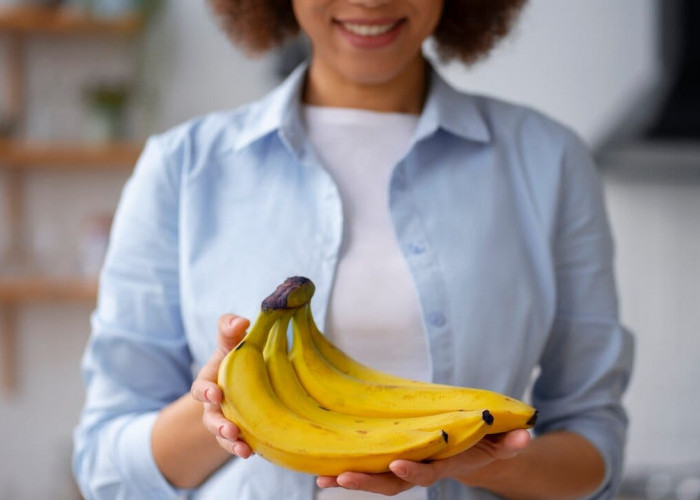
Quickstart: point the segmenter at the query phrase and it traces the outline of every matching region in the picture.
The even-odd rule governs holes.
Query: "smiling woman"
[[[368,9],[359,3],[295,0],[292,4],[300,27],[310,39],[313,52],[306,96],[308,103],[327,106],[371,108],[372,103],[384,102],[383,106],[374,110],[420,113],[424,88],[416,88],[415,83],[422,83],[425,66],[421,48],[423,43],[436,29],[442,10],[442,2],[431,0],[414,0],[403,2],[378,2],[374,8]],[[376,96],[370,100],[364,88]],[[404,99],[411,94],[413,99]]]
[[[409,3],[431,5],[433,9],[442,8],[442,14],[433,36],[439,53],[444,60],[455,58],[467,63],[471,63],[486,55],[502,37],[507,34],[526,0],[447,0],[443,2],[438,0],[425,0]],[[300,26],[287,1],[251,0],[209,0],[210,5],[219,18],[221,27],[236,44],[246,49],[252,54],[264,52],[283,43],[286,39],[299,33]],[[320,7],[340,3],[327,0],[312,2]],[[366,3],[381,7],[384,2],[380,0]],[[350,4],[360,4],[363,2],[346,2]]]
[[[631,335],[618,323],[610,233],[594,165],[582,142],[566,127],[526,107],[456,90],[443,80],[421,49],[432,38],[440,57],[470,63],[486,55],[511,27],[525,0],[211,0],[211,5],[228,36],[253,54],[265,52],[302,30],[311,41],[311,55],[281,85],[259,100],[230,111],[208,114],[151,139],[124,192],[100,283],[100,304],[93,317],[93,334],[82,365],[89,388],[86,407],[76,433],[75,472],[87,498],[173,498],[192,488],[199,499],[234,498],[241,500],[375,498],[379,494],[408,499],[545,498],[612,497],[619,483],[627,421],[621,401],[632,368]],[[238,346],[261,300],[274,285],[291,276],[308,276],[316,285],[314,316],[325,333],[351,357],[378,370],[408,378],[491,390],[521,400],[535,371],[532,404],[540,410],[533,439],[524,428],[484,439],[460,454],[426,463],[394,459],[383,473],[348,472],[316,478],[279,467],[255,454],[234,423],[223,416],[217,374],[225,353]],[[191,366],[202,367],[193,381]],[[226,391],[238,391],[233,380]]]

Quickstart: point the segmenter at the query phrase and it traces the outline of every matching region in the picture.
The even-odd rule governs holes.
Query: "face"
[[[351,83],[360,84],[382,84],[398,78],[412,65],[422,64],[421,45],[431,35],[438,23],[442,10],[443,0],[292,0],[295,15],[302,29],[311,41],[313,51],[312,62],[312,72],[315,68]]]

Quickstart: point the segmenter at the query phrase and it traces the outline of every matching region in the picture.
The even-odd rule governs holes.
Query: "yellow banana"
[[[333,346],[331,342],[320,333],[314,323],[308,304],[297,309],[292,320],[298,327],[294,329],[294,338],[289,357],[304,388],[320,405],[339,412],[361,416],[394,417],[398,416],[409,417],[461,410],[469,411],[487,408],[494,419],[493,424],[488,429],[488,433],[498,433],[520,428],[533,427],[537,411],[525,403],[492,391],[413,381],[378,372],[353,360]],[[324,357],[324,353],[331,358],[333,362]]]
[[[385,472],[391,461],[400,458],[417,461],[447,458],[472,446],[486,434],[530,426],[534,423],[534,409],[520,402],[494,392],[411,381],[385,374],[358,363],[333,346],[314,325],[309,306],[315,287],[309,279],[296,277],[288,279],[263,301],[260,314],[241,343],[224,357],[219,370],[219,384],[224,392],[223,415],[238,425],[242,437],[256,453],[272,462],[294,470],[321,475],[336,475],[344,471]],[[291,317],[294,339],[291,352],[287,353],[286,333]],[[323,353],[334,361],[329,363]]]
[[[284,311],[296,301],[287,301],[285,293],[290,297],[299,290],[287,288],[270,301],[266,300],[259,316],[242,341],[226,355],[219,368],[218,381],[224,394],[222,409],[225,416],[239,427],[242,437],[257,454],[274,463],[299,471],[322,475],[336,475],[344,471],[379,472],[387,471],[389,462],[398,458],[420,461],[437,454],[447,446],[447,435],[440,430],[428,431],[385,429],[348,429],[310,420],[293,413],[277,396],[271,386],[262,352],[272,325],[290,311]]]
[[[272,388],[285,406],[301,416],[317,422],[355,430],[362,429],[382,429],[434,431],[441,430],[447,439],[447,446],[431,459],[448,457],[463,451],[472,446],[487,434],[488,428],[494,420],[487,410],[461,411],[448,412],[425,416],[385,418],[379,417],[360,417],[337,412],[326,409],[310,396],[303,388],[287,356],[287,328],[290,318],[280,318],[273,326],[263,352]],[[295,323],[294,328],[300,327]]]

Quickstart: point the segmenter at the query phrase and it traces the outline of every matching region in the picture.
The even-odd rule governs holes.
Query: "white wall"
[[[628,461],[631,470],[654,465],[653,469],[695,467],[696,474],[700,463],[700,431],[696,423],[700,405],[697,395],[700,378],[700,310],[698,303],[700,293],[700,159],[695,168],[671,175],[663,172],[665,165],[659,165],[658,171],[643,175],[625,170],[608,172],[605,177],[605,186],[611,220],[617,243],[617,270],[622,306],[622,317],[637,336],[636,369],[628,397],[631,419]]]
[[[698,378],[691,365],[700,353],[692,329],[698,318],[689,305],[690,292],[697,294],[697,268],[692,249],[698,249],[697,224],[692,234],[690,214],[698,212],[696,185],[640,185],[632,181],[606,178],[606,189],[617,242],[623,319],[639,334],[639,366],[629,399],[632,415],[630,463],[642,463],[654,457],[670,461],[676,446],[682,447],[682,458],[698,458],[690,444],[698,438],[678,433],[663,422],[668,408],[681,408],[675,417],[691,434],[694,428],[682,418],[687,386],[672,383],[671,374]],[[616,119],[624,113],[635,96],[659,77],[654,54],[654,2],[650,0],[532,0],[516,32],[489,60],[468,71],[452,65],[442,69],[447,78],[459,87],[529,104],[574,127],[592,146],[600,142]],[[0,498],[68,498],[71,491],[68,464],[71,428],[76,421],[83,394],[77,367],[88,332],[88,306],[36,305],[20,309],[20,390],[13,398],[0,394]],[[223,107],[231,107],[260,96],[274,85],[271,58],[248,61],[214,27],[203,2],[172,0],[150,34],[143,63],[145,92],[138,98],[149,107],[134,118],[140,131],[161,131],[192,116]],[[83,78],[103,74],[130,74],[129,45],[40,40],[31,44],[30,66],[35,82],[31,88],[30,134],[39,137],[54,135],[79,136],[82,119],[75,104],[79,102],[72,89]],[[59,269],[71,270],[81,220],[91,212],[111,209],[116,203],[125,174],[60,176],[37,173],[30,176],[28,211],[33,233],[30,240],[42,248],[49,247]],[[652,277],[654,294],[650,294],[640,276]],[[61,82],[59,90],[50,90],[46,78]],[[669,376],[658,378],[659,365]],[[666,343],[668,331],[673,331],[673,340]],[[53,119],[42,111],[53,109]]]
[[[159,118],[155,124],[157,129],[164,129],[203,113],[219,109],[233,107],[261,96],[276,83],[273,74],[273,61],[270,56],[253,58],[248,58],[230,44],[221,31],[217,29],[214,17],[205,6],[206,2],[178,0],[168,3],[168,7],[150,37],[152,80],[161,100]]]
[[[445,68],[445,75],[453,84],[466,90],[498,96],[532,106],[571,126],[592,146],[598,145],[613,121],[626,111],[633,100],[657,79],[658,66],[654,52],[655,36],[655,0],[618,0],[614,2],[603,0],[533,0],[527,5],[520,23],[508,39],[500,45],[490,58],[468,71],[454,63]]]

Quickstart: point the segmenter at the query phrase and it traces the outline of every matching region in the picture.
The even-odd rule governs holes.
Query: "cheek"
[[[310,2],[295,2],[294,12],[298,23],[302,31],[309,37],[312,42],[320,44],[327,43],[331,34],[331,27],[330,22],[326,17],[322,8],[312,5],[304,5]]]
[[[420,13],[418,18],[422,20],[421,27],[423,31],[427,36],[431,35],[436,28],[442,14],[443,6],[443,2],[436,0],[422,0],[417,7],[417,11]]]

